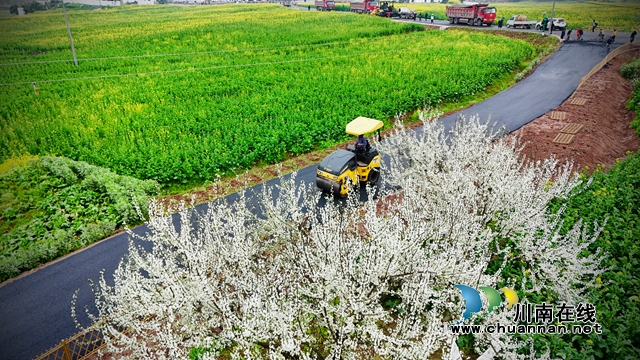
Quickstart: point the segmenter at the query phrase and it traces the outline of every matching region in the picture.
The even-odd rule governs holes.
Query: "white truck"
[[[400,18],[411,19],[415,20],[417,16],[417,15],[416,11],[410,8],[404,7],[399,8]]]
[[[529,29],[536,25],[536,21],[528,21],[526,15],[514,15],[509,19],[507,20],[506,25],[507,28],[515,28],[519,27]]]

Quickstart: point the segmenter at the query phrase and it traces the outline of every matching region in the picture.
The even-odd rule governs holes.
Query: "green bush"
[[[636,129],[639,136],[640,134],[640,83],[638,80],[640,73],[640,57],[629,63],[622,66],[620,72],[622,76],[634,82],[634,90],[630,98],[627,102],[627,106],[628,110],[633,111],[637,114],[631,124],[632,128]]]
[[[113,173],[108,169],[98,167],[64,158],[48,156],[29,160],[26,164],[1,173],[0,178],[1,197],[0,208],[0,282],[7,279],[113,234],[117,227],[121,227],[126,223],[130,224],[139,223],[141,220],[133,204],[137,204],[144,214],[147,208],[148,196],[157,192],[157,183],[153,181],[143,181]]]
[[[33,1],[28,3],[24,3],[20,5],[16,5],[16,4],[10,6],[10,14],[18,15],[18,8],[21,7],[24,9],[25,14],[32,13],[36,11],[49,9],[47,8],[51,7],[49,2],[42,3],[35,1]]]
[[[625,64],[621,67],[620,71],[621,75],[627,79],[634,81],[637,80],[640,74],[640,58],[638,58],[633,61],[627,64]]]
[[[605,255],[602,265],[607,269],[596,282],[596,287],[590,291],[590,302],[596,306],[598,323],[604,328],[602,334],[564,336],[565,345],[556,339],[551,342],[557,351],[556,355],[565,354],[567,358],[590,359],[640,359],[640,275],[637,270],[640,263],[640,207],[640,154],[635,153],[624,161],[618,162],[607,174],[598,168],[592,176],[593,181],[588,188],[565,202],[557,202],[550,210],[555,211],[566,204],[563,227],[566,232],[579,218],[588,223],[607,221],[604,230],[594,245],[601,248]],[[567,344],[572,344],[571,350]]]
[[[631,127],[635,129],[640,137],[640,82],[636,81],[634,88],[634,92],[632,94],[630,98],[627,102],[627,106],[628,110],[633,111],[637,114],[634,119],[631,123]]]

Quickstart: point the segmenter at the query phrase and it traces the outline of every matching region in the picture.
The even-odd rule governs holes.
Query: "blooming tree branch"
[[[311,185],[297,184],[295,174],[275,188],[264,187],[260,194],[242,194],[236,202],[215,201],[202,214],[182,208],[179,230],[158,203],[150,204],[149,233],[139,239],[154,244],[151,252],[130,242],[129,251],[114,274],[115,285],[111,286],[102,278],[94,288],[98,312],[93,319],[105,318],[103,329],[109,352],[132,358],[185,358],[194,347],[203,350],[202,358],[214,359],[223,354],[231,358],[256,359],[370,359],[376,357],[392,359],[423,359],[438,351],[448,354],[456,335],[442,330],[446,325],[459,320],[463,305],[454,284],[497,286],[501,271],[490,274],[487,270],[491,261],[517,262],[527,269],[535,290],[549,289],[568,301],[577,301],[599,265],[596,255],[582,257],[582,253],[595,238],[578,225],[566,235],[559,235],[558,214],[548,214],[547,204],[555,198],[567,196],[580,181],[569,173],[570,164],[559,168],[555,159],[532,163],[521,159],[517,141],[494,140],[496,133],[487,125],[475,118],[459,121],[449,133],[436,122],[426,122],[422,135],[399,128],[395,135],[375,145],[392,159],[383,179],[400,190],[383,190],[378,200],[360,203],[352,193],[344,204],[329,201],[321,207],[321,194]],[[514,354],[519,345],[513,338],[482,336],[485,346],[498,342]],[[477,320],[490,322],[506,314],[506,309]]]

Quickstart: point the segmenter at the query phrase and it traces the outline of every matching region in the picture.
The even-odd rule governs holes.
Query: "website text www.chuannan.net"
[[[517,324],[505,325],[501,324],[484,326],[482,325],[453,325],[448,327],[447,331],[456,334],[478,334],[482,333],[499,334],[503,333],[510,334],[579,334],[602,333],[602,327],[596,323],[594,324],[555,325],[551,324],[519,325]]]

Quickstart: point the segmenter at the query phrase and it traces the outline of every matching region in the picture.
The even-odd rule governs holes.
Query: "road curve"
[[[92,309],[93,297],[87,279],[97,280],[102,269],[110,277],[127,249],[127,234],[123,233],[102,241],[46,266],[34,272],[5,283],[0,289],[0,360],[32,359],[75,333],[77,329],[70,315],[70,306],[74,290],[79,289],[78,308],[82,309],[85,305]],[[588,73],[605,55],[604,49],[596,43],[566,43],[548,60],[542,64],[528,77],[514,86],[490,98],[463,111],[468,114],[478,114],[485,120],[490,113],[492,121],[513,131],[559,105],[576,89],[581,77]],[[315,182],[315,165],[298,171],[298,179],[307,182]],[[441,119],[446,127],[451,127],[458,115],[454,114]],[[271,186],[279,180],[275,179],[254,187],[258,191],[263,186]],[[148,231],[147,226],[141,226],[133,230],[140,235]],[[89,319],[80,313],[81,323],[88,325]],[[228,196],[229,200],[237,198],[236,194]],[[208,205],[204,204],[197,208],[203,209]]]

